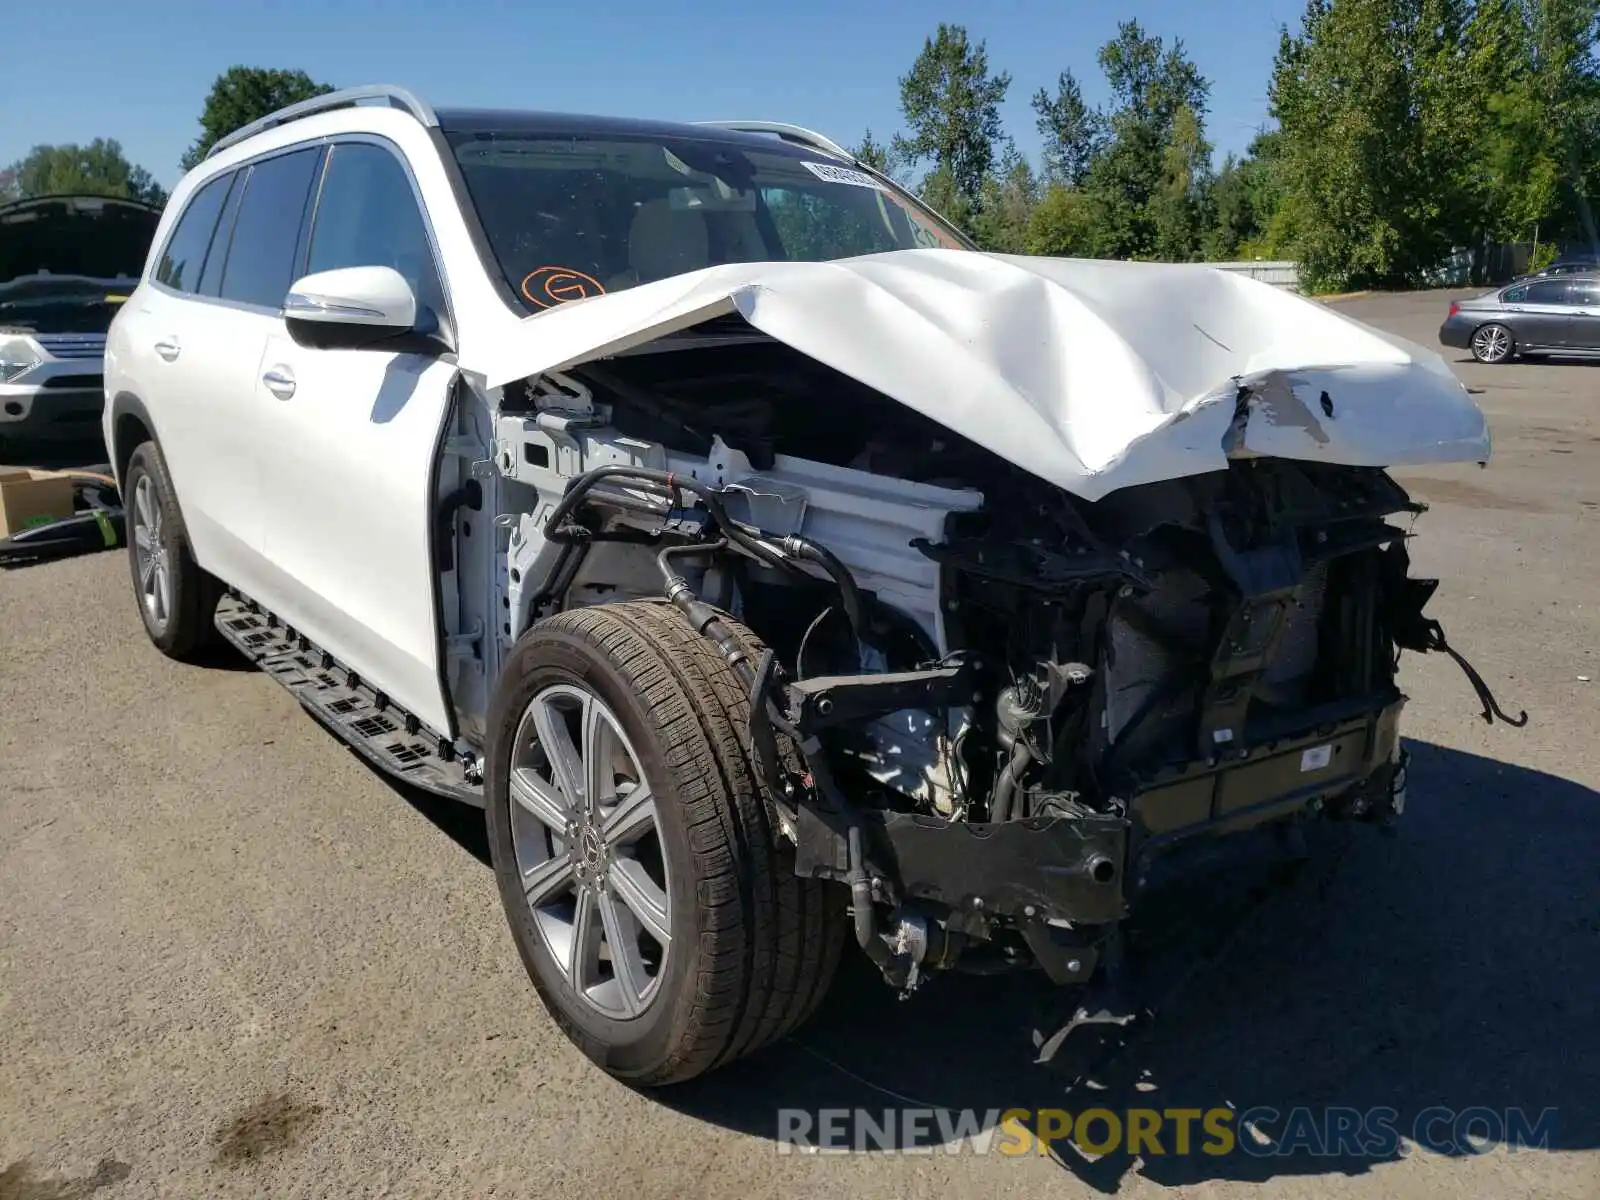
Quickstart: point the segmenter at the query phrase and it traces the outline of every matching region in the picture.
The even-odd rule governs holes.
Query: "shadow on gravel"
[[[462,802],[438,796],[418,788],[401,784],[374,770],[376,775],[426,819],[485,867],[492,867],[483,810]]]
[[[216,642],[205,647],[191,664],[208,670],[234,672],[256,672],[260,670],[256,664],[239,653],[233,646],[218,638]]]
[[[6,438],[0,436],[0,465],[24,466],[33,468],[53,470],[84,467],[94,464],[105,464],[108,458],[106,448],[97,426],[80,437],[46,440]]]
[[[821,1014],[789,1041],[693,1083],[655,1093],[660,1102],[701,1119],[781,1143],[780,1109],[808,1110],[789,1119],[791,1135],[826,1109],[863,1109],[888,1130],[864,1129],[862,1147],[973,1153],[957,1140],[995,1125],[1007,1108],[1111,1111],[1230,1108],[1262,1130],[1266,1143],[1241,1131],[1239,1147],[1221,1156],[1198,1152],[1210,1140],[1195,1119],[1190,1154],[1179,1154],[1171,1121],[1160,1126],[1161,1156],[1146,1151],[1139,1163],[1117,1149],[1093,1161],[1064,1139],[1051,1142],[1053,1157],[1083,1182],[1109,1194],[1131,1173],[1175,1189],[1213,1180],[1262,1181],[1285,1176],[1357,1175],[1405,1154],[1472,1154],[1471,1137],[1489,1136],[1488,1153],[1507,1153],[1506,1110],[1526,1114],[1525,1143],[1547,1150],[1600,1150],[1600,1060],[1594,1054],[1600,949],[1600,794],[1571,781],[1434,745],[1412,743],[1411,806],[1392,837],[1368,827],[1336,828],[1311,865],[1267,899],[1223,956],[1200,968],[1173,1005],[1110,1059],[1073,1036],[1049,1065],[1038,1065],[1034,1029],[1047,1028],[1059,999],[1032,977],[942,977],[902,1004],[851,953]],[[1267,864],[1259,860],[1153,901],[1151,962],[1179,966],[1247,907]],[[989,1152],[1039,1149],[997,1130]],[[855,1126],[837,1117],[834,1145],[855,1145]],[[921,1115],[907,1131],[905,1109],[946,1108]],[[1104,1118],[1092,1125],[1090,1143],[1107,1141]],[[1103,1064],[1081,1083],[1076,1076],[1097,1060]]]

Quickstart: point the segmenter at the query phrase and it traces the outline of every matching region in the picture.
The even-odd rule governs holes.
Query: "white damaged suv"
[[[1397,651],[1447,649],[1391,516],[1419,510],[1384,467],[1487,458],[1486,421],[1439,358],[1261,283],[1199,267],[986,256],[910,195],[818,134],[765,122],[682,125],[516,112],[436,111],[402,89],[376,86],[317,98],[232,134],[177,186],[139,284],[109,332],[104,431],[128,508],[132,582],[150,639],[170,656],[192,658],[219,634],[294,692],[311,714],[386,773],[485,808],[495,870],[513,935],[533,982],[566,1033],[605,1069],[638,1085],[681,1081],[758,1048],[804,1021],[826,991],[841,945],[854,942],[900,990],[952,969],[1035,969],[1086,994],[1082,1011],[1112,1018],[1123,931],[1157,868],[1226,833],[1324,818],[1392,819],[1405,795]]]

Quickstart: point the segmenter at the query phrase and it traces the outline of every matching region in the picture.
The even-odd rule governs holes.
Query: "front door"
[[[1568,343],[1571,306],[1568,299],[1571,286],[1564,278],[1536,281],[1528,286],[1526,296],[1514,310],[1517,314],[1514,330],[1519,349],[1561,349]]]
[[[437,444],[457,371],[451,360],[434,355],[376,349],[314,349],[295,343],[280,325],[261,357],[256,403],[261,414],[265,559],[273,578],[273,610],[434,730],[450,728],[439,673],[435,575],[429,538]],[[411,283],[421,307],[443,315],[446,306],[426,225],[399,153],[386,144],[355,140],[332,146],[309,234],[306,273],[377,264],[396,268]]]
[[[1591,352],[1600,350],[1600,283],[1587,280],[1574,280],[1569,283],[1568,309],[1563,345],[1573,351]]]

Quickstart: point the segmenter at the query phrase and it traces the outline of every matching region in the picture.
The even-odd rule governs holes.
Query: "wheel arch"
[[[107,448],[111,456],[112,473],[120,492],[124,486],[127,466],[135,449],[145,441],[159,441],[154,423],[144,402],[134,393],[120,392],[111,400],[111,443]]]

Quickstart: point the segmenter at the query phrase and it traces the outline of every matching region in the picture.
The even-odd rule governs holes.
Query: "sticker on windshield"
[[[522,293],[529,302],[540,308],[547,308],[603,294],[605,290],[598,280],[587,274],[569,268],[557,266],[543,266],[528,274],[522,282]]]
[[[860,171],[836,165],[803,161],[802,165],[814,175],[824,181],[874,189],[882,191],[882,185],[870,175]]]

